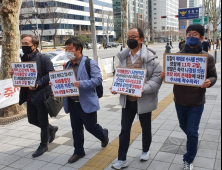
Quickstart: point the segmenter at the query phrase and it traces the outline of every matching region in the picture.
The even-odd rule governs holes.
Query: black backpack
[[[98,98],[102,98],[103,96],[103,85],[102,84],[96,87],[96,91],[98,96]],[[85,64],[86,70],[90,78],[91,78],[91,76],[90,71],[91,73],[90,68],[90,63],[91,59],[89,58],[87,58],[85,62]]]

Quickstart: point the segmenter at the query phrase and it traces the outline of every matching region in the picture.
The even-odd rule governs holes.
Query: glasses
[[[128,36],[128,40],[131,39],[135,39],[139,37],[140,36]]]
[[[189,33],[188,32],[187,37],[192,37],[190,36],[195,37],[199,36],[199,34],[197,33],[192,33],[194,34]]]

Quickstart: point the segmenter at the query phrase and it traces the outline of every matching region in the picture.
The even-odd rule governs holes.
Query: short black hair
[[[27,37],[33,38],[32,39],[32,43],[33,45],[37,45],[38,48],[40,42],[38,37],[33,35],[28,34],[24,34],[20,37],[23,39]]]
[[[169,45],[169,43],[166,44]]]
[[[191,25],[187,28],[186,32],[188,35],[188,32],[193,31],[198,31],[196,32],[200,33],[201,36],[204,36],[205,32],[205,30],[204,26],[203,26],[199,24],[193,24],[195,25]]]
[[[136,28],[132,28],[129,30],[136,29],[138,30],[140,39],[143,38],[145,38],[144,33],[141,28],[135,27]]]
[[[76,49],[77,50],[81,49],[81,55],[83,50],[83,45],[79,39],[75,38],[70,38],[72,39],[68,39],[65,43],[65,47],[67,45],[73,44],[73,45]]]
[[[209,38],[205,37],[206,40]]]

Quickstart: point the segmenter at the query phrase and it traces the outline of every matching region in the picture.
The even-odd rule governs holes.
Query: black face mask
[[[22,46],[23,53],[25,54],[29,54],[33,52],[32,48],[31,47],[33,46]]]
[[[127,42],[127,44],[130,49],[134,49],[139,45],[137,40],[131,39],[130,38]]]

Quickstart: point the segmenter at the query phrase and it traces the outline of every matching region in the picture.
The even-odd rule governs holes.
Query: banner
[[[21,62],[19,63],[11,63],[12,68],[14,72],[13,77],[13,85],[17,87],[28,87],[30,86],[35,87],[37,78],[37,66],[36,62]]]
[[[113,85],[112,87],[112,91],[117,92],[117,93],[132,96],[137,96],[141,97],[142,95],[142,91],[144,86],[145,80],[147,74],[147,70],[145,69],[139,69],[123,68],[117,67],[115,74]]]
[[[197,86],[201,87],[204,82],[205,82],[207,75],[208,55],[206,54],[177,54],[173,53],[175,54],[164,54],[164,62],[165,78],[164,82],[167,83],[180,85],[191,86]]]
[[[67,70],[51,72],[49,74],[50,80],[52,83],[53,84],[52,88],[53,94],[54,92],[54,97],[62,97],[75,96],[79,96],[79,90],[78,88],[74,86],[74,82],[76,82],[76,78],[73,69],[69,69]]]
[[[12,79],[8,79],[6,80],[0,80],[0,109],[3,108],[4,108],[17,103],[19,102],[19,94],[20,88],[18,87],[14,87],[12,81]]]

